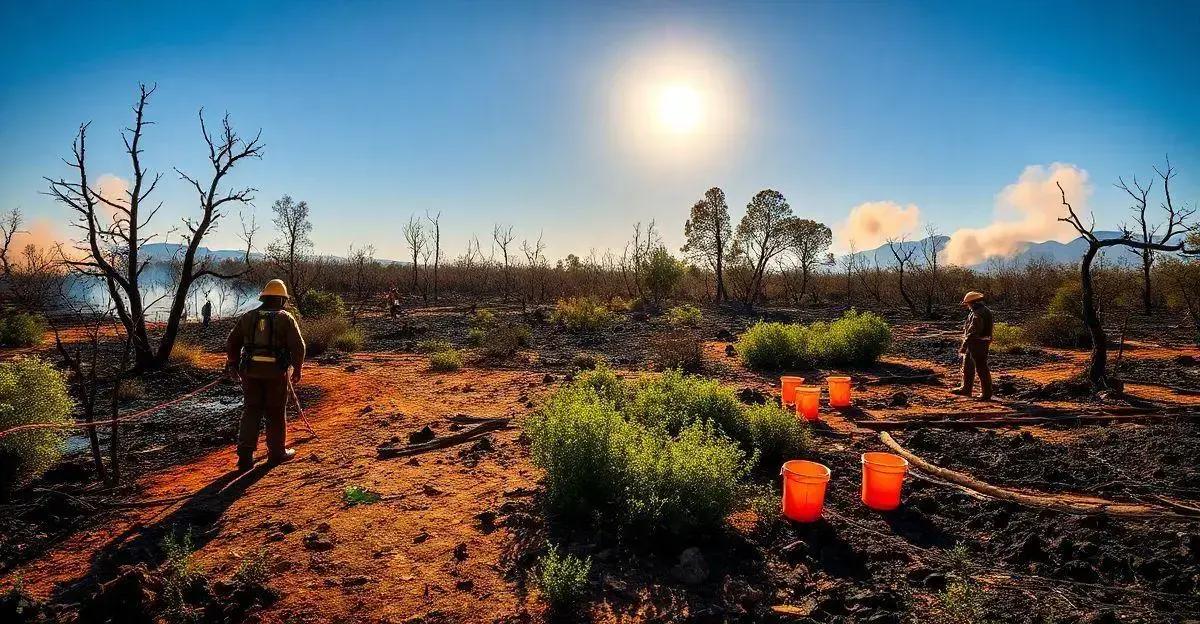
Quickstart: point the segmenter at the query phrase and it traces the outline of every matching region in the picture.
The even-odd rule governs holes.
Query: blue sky
[[[19,206],[33,218],[52,221],[64,232],[67,213],[43,195],[43,176],[69,175],[61,161],[79,122],[91,120],[91,171],[128,177],[118,132],[127,124],[138,81],[157,82],[144,159],[166,176],[158,225],[164,230],[195,209],[195,201],[170,168],[203,172],[203,147],[195,119],[199,106],[215,117],[227,110],[243,133],[263,129],[266,156],[241,168],[234,182],[258,188],[255,215],[269,227],[269,203],[285,193],[311,202],[318,249],[339,254],[351,244],[373,244],[382,257],[404,257],[400,227],[413,214],[442,211],[447,254],[458,256],[472,232],[487,243],[494,222],[511,224],[521,239],[544,234],[551,257],[622,245],[634,222],[655,219],[671,247],[678,248],[689,205],[713,184],[726,188],[735,221],[755,190],[781,189],[797,213],[839,227],[853,208],[869,201],[919,206],[920,223],[935,222],[943,232],[985,227],[993,220],[998,195],[1031,165],[1069,164],[1086,171],[1100,227],[1116,227],[1129,205],[1111,185],[1118,175],[1149,175],[1167,152],[1178,169],[1177,199],[1200,200],[1200,74],[1192,66],[1200,54],[1200,3],[794,3],[315,3],[294,1],[229,3],[4,3],[0,23],[0,208]],[[717,87],[704,92],[707,118],[733,119],[702,128],[703,142],[672,144],[643,136],[646,124],[615,104],[641,76],[636,68],[679,56],[712,73]],[[236,247],[236,216],[212,237],[210,247]]]

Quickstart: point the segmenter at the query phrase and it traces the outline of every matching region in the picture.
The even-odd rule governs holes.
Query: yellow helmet
[[[966,305],[976,301],[984,299],[984,294],[980,292],[976,291],[969,291],[964,297],[962,301],[962,305]]]
[[[288,297],[287,289],[285,283],[279,279],[272,279],[264,287],[260,294],[260,299],[269,296],[278,296],[286,298]]]

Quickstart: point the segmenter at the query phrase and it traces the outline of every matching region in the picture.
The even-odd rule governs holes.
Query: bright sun
[[[680,84],[672,84],[660,88],[657,95],[656,110],[658,121],[664,129],[677,134],[688,134],[694,132],[700,125],[704,116],[704,107],[700,92],[691,86]]]

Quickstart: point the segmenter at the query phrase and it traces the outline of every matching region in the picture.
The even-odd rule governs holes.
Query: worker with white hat
[[[975,375],[979,377],[983,400],[990,400],[992,392],[992,383],[988,360],[989,351],[993,333],[993,319],[992,312],[984,303],[985,295],[977,291],[969,291],[963,298],[962,305],[968,309],[969,313],[964,325],[963,338],[959,351],[963,359],[962,366],[962,379],[960,385],[950,392],[963,396],[971,396]]]
[[[244,411],[240,426],[238,448],[238,470],[245,471],[253,467],[261,419],[266,419],[266,440],[268,464],[272,465],[287,461],[294,457],[296,451],[286,447],[286,431],[285,412],[290,383],[299,383],[306,348],[297,320],[284,309],[289,297],[284,281],[273,279],[266,284],[259,297],[262,305],[242,315],[227,338],[227,370],[231,376],[241,381],[244,393]]]

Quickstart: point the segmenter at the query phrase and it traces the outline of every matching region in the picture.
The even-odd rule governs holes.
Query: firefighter
[[[988,357],[993,331],[993,314],[983,301],[985,295],[976,291],[970,291],[964,297],[961,304],[970,310],[963,329],[963,338],[959,351],[963,359],[961,384],[950,392],[963,396],[971,396],[974,378],[978,374],[982,393],[981,399],[986,401],[991,399],[992,389],[991,373],[988,364]]]
[[[284,308],[288,300],[287,288],[281,280],[273,279],[267,283],[260,295],[261,306],[242,315],[228,336],[226,370],[231,377],[241,381],[244,394],[244,412],[241,420],[237,450],[239,470],[246,471],[253,467],[261,419],[266,418],[265,438],[269,464],[273,465],[293,459],[296,451],[286,447],[285,408],[292,385],[300,382],[305,353],[305,344],[296,319]]]

